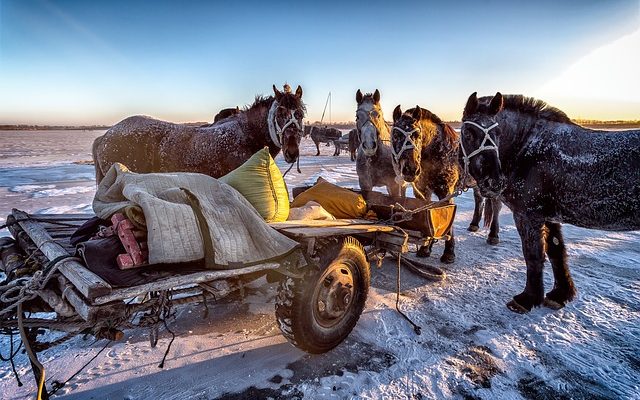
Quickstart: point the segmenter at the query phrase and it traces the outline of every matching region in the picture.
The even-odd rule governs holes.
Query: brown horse
[[[420,192],[429,201],[433,192],[440,200],[454,192],[459,178],[458,149],[458,134],[447,124],[434,114],[429,111],[418,106],[403,113],[399,104],[394,110],[391,143],[393,154],[393,161],[397,171],[405,181],[413,183],[414,189]],[[450,237],[445,243],[444,253],[440,260],[445,263],[452,263],[455,259],[455,245],[453,227],[449,233]],[[418,252],[418,256],[425,257],[430,255],[433,241],[426,246],[422,246]]]
[[[299,143],[302,136],[302,120],[305,114],[305,107],[302,101],[302,89],[299,85],[294,94],[286,84],[282,93],[273,85],[274,95],[266,98],[258,96],[253,104],[235,115],[230,116],[209,127],[194,127],[162,121],[143,116],[130,117],[113,126],[105,134],[94,141],[92,150],[96,171],[96,181],[99,183],[113,163],[119,162],[136,172],[194,172],[201,173],[214,177],[221,177],[239,166],[266,145],[274,158],[282,148],[285,160],[289,163],[294,163],[299,156]]]

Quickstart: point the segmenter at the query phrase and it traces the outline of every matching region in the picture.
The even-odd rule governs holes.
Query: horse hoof
[[[488,237],[487,239],[487,243],[490,245],[498,245],[500,241],[498,237]]]
[[[531,311],[527,309],[519,304],[514,300],[511,300],[511,301],[507,303],[507,307],[512,311],[521,314],[525,314]]]
[[[430,251],[426,246],[422,246],[424,247],[419,248],[416,254],[417,257],[424,258],[430,257],[431,253],[431,249]]]
[[[471,232],[477,232],[479,230],[479,226],[475,225],[469,225],[468,229],[467,230]]]
[[[555,310],[558,310],[564,307],[565,306],[564,304],[548,298],[549,297],[545,297],[543,303],[545,307]]]
[[[450,253],[446,253],[441,256],[440,260],[442,263],[449,264],[453,263],[455,260],[455,254]]]

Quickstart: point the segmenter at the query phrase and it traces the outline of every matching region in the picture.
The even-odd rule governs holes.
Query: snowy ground
[[[205,320],[202,305],[179,307],[177,319],[169,325],[178,335],[163,369],[157,368],[170,337],[164,331],[157,348],[150,348],[145,330],[127,330],[125,343],[114,343],[54,397],[67,399],[304,398],[353,398],[576,399],[640,399],[640,232],[611,233],[564,226],[572,274],[579,291],[577,299],[561,311],[539,308],[526,315],[513,314],[504,304],[524,287],[525,271],[519,240],[510,212],[506,208],[501,215],[501,244],[494,248],[485,243],[486,232],[469,233],[465,230],[472,216],[473,198],[468,192],[457,200],[457,260],[453,265],[443,266],[449,277],[442,283],[427,282],[402,270],[402,307],[424,330],[419,337],[394,309],[396,272],[394,261],[388,258],[380,269],[372,268],[372,287],[366,309],[349,338],[332,352],[312,357],[291,346],[280,334],[274,318],[274,286],[261,281],[251,287],[244,299],[233,297],[209,306],[210,312]],[[89,145],[98,132],[57,133],[53,136],[11,133],[11,149],[6,132],[0,132],[0,213],[4,217],[13,206],[32,212],[86,212],[93,196],[93,167],[71,163],[89,159]],[[357,186],[355,168],[346,155],[332,158],[332,148],[321,147],[322,157],[313,157],[315,149],[310,141],[303,141],[302,175],[290,172],[286,179],[290,187],[322,176],[346,186]],[[49,380],[65,380],[107,343],[78,337],[41,355]],[[0,364],[0,398],[31,398],[34,388],[25,355],[18,356],[18,370],[26,384],[20,388],[15,383],[8,362]],[[432,263],[437,265],[443,244],[436,244]],[[1,338],[0,347],[7,354],[8,338]],[[550,268],[546,277],[547,288],[551,286]]]

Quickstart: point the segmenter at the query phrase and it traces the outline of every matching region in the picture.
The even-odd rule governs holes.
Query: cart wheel
[[[284,336],[295,346],[307,352],[317,354],[327,352],[342,342],[349,334],[357,322],[364,307],[369,287],[370,275],[369,264],[361,244],[354,237],[345,237],[328,243],[317,250],[316,254],[319,258],[318,269],[310,268],[303,278],[297,279],[286,277],[280,282],[275,309],[279,326]]]

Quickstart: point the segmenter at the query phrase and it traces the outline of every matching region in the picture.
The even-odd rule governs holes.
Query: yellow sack
[[[319,178],[317,184],[298,195],[292,202],[291,207],[301,207],[310,201],[315,201],[336,218],[363,218],[367,211],[367,206],[363,196],[352,191],[338,186]]]
[[[287,220],[289,213],[289,198],[287,188],[281,173],[266,147],[256,153],[242,165],[219,179],[221,181],[231,186],[240,192],[267,222],[279,222]]]

